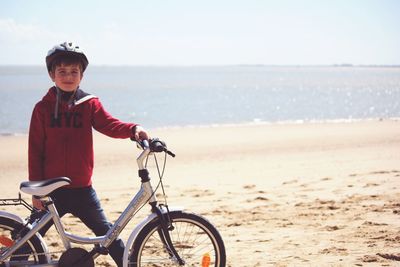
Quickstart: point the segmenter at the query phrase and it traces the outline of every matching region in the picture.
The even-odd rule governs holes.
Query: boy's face
[[[78,88],[81,81],[83,77],[83,75],[81,72],[80,65],[78,64],[67,65],[61,64],[60,66],[56,66],[55,70],[50,72],[50,76],[57,87],[61,88],[64,91],[68,92],[72,92],[76,90]]]

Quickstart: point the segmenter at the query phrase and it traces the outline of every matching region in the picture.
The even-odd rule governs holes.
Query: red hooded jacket
[[[74,101],[70,104],[66,101],[57,101],[57,90],[53,86],[44,97],[36,105],[33,111],[29,131],[29,180],[34,181],[49,179],[56,177],[65,176],[70,178],[73,183],[67,187],[73,188],[86,187],[92,184],[91,178],[93,170],[94,155],[93,150],[92,127],[98,131],[108,136],[116,138],[128,138],[132,136],[132,128],[135,124],[122,122],[107,113],[97,97],[86,93],[79,89],[75,92]],[[58,109],[58,116],[55,116],[56,109]],[[56,108],[56,102],[58,102],[58,107]]]

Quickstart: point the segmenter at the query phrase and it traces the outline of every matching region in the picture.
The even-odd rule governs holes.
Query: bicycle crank
[[[94,260],[86,250],[82,248],[71,248],[67,250],[61,255],[61,256],[59,260],[59,267],[94,267]]]

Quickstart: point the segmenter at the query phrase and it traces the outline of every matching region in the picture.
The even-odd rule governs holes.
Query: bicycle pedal
[[[96,244],[94,251],[95,249],[95,252],[100,254],[103,255],[108,255],[109,253],[109,249],[103,246],[97,245]]]

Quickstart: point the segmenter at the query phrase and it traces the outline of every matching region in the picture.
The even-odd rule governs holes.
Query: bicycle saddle
[[[42,197],[46,196],[55,190],[63,186],[68,185],[72,182],[71,181],[70,179],[66,177],[56,177],[58,178],[47,179],[49,180],[37,181],[26,181],[21,183],[20,186],[20,191],[24,192],[24,193],[36,196]]]

